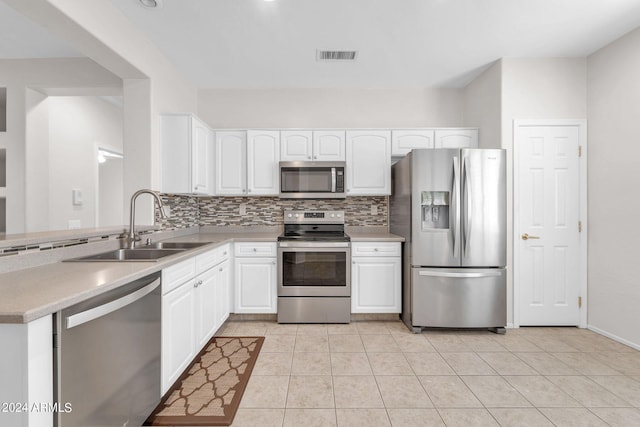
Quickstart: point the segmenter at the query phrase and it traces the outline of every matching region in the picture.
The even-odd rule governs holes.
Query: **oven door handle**
[[[324,242],[320,243],[316,242],[279,242],[278,246],[282,248],[348,248],[350,244],[349,242]]]

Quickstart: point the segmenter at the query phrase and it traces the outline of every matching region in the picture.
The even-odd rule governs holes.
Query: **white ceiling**
[[[276,89],[281,88],[396,88],[463,87],[493,61],[503,57],[584,57],[640,25],[640,0],[274,0],[163,0],[161,9],[144,9],[137,0],[110,0],[172,61],[200,88]],[[69,44],[52,38],[45,30],[14,12],[0,1],[0,58],[80,56]],[[358,49],[358,59],[353,63],[315,61],[318,49]]]

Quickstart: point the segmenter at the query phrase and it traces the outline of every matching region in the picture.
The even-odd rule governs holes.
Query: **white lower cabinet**
[[[235,313],[277,313],[276,256],[276,243],[254,243],[235,243]]]
[[[401,313],[401,270],[402,266],[400,252],[400,243],[392,242],[367,243],[353,242],[352,247],[352,294],[351,298],[352,306],[352,313]]]
[[[164,269],[162,273],[162,351],[161,366],[162,376],[161,387],[164,394],[227,318],[229,314],[229,289],[231,285],[228,264],[230,250],[229,245],[225,245]]]

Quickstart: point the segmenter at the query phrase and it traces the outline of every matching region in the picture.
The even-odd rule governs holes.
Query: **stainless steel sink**
[[[116,262],[132,261],[143,262],[156,261],[161,258],[184,252],[186,248],[180,249],[155,249],[151,248],[147,249],[119,249],[111,251],[88,256],[65,260],[68,262],[101,262],[99,261]]]
[[[209,244],[205,242],[157,242],[149,245],[139,246],[134,249],[138,250],[142,250],[165,249],[190,249],[199,247]]]

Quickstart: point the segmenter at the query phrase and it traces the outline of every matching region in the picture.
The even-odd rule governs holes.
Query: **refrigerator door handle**
[[[495,277],[500,276],[501,272],[498,271],[494,272],[460,272],[458,273],[454,272],[450,272],[428,271],[422,270],[418,272],[420,276],[442,277],[457,278],[474,278]]]
[[[459,253],[458,244],[459,239],[458,232],[458,224],[460,224],[460,214],[459,191],[459,160],[457,156],[453,156],[453,168],[454,174],[452,194],[452,203],[454,203],[453,209],[454,215],[454,220],[451,225],[451,227],[453,238],[453,257],[457,258]]]
[[[469,175],[467,171],[467,166],[466,157],[463,157],[462,164],[462,175],[463,183],[462,188],[463,208],[464,206],[462,225],[462,257],[464,257],[468,251],[469,240],[471,225],[470,207],[469,186]]]

